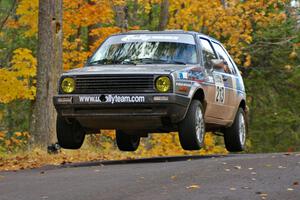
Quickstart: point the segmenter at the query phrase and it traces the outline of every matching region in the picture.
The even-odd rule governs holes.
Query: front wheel
[[[245,146],[247,131],[246,125],[245,114],[244,110],[241,108],[239,108],[236,114],[235,120],[231,126],[231,127],[225,129],[224,132],[224,140],[226,149],[230,152],[236,152],[243,151],[245,148]]]
[[[57,116],[56,129],[58,142],[61,147],[67,149],[79,149],[82,145],[85,137],[85,133],[83,128],[82,127],[79,123],[79,122],[73,119],[67,120],[60,116]]]
[[[197,150],[201,149],[204,145],[205,127],[204,117],[202,103],[198,100],[192,100],[187,113],[184,119],[179,125],[179,135],[180,143],[183,149],[186,150]]]
[[[116,130],[116,142],[119,149],[119,150],[124,151],[133,151],[137,150],[138,147],[140,142],[140,136],[135,135],[131,135],[124,132],[120,130]]]

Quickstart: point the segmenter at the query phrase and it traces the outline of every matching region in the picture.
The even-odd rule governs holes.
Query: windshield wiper
[[[135,65],[140,64],[179,64],[186,65],[186,63],[181,61],[169,60],[160,59],[152,58],[146,58],[128,59],[120,60],[110,59],[104,58],[106,59],[97,60],[89,62],[89,64],[104,64],[102,65],[109,64],[131,64]]]
[[[110,59],[104,58],[106,59],[97,60],[89,62],[89,64],[119,64],[122,62],[119,60]]]
[[[140,63],[143,64],[185,64],[187,63],[176,61],[168,60],[153,58],[139,58],[135,59],[126,59],[122,61],[122,63],[131,64],[135,64],[135,65]]]
[[[126,59],[122,61],[122,63],[127,64],[150,64],[154,62],[157,63],[157,62],[162,63],[160,62],[165,62],[165,60],[156,59],[150,58],[137,58],[135,59]]]
[[[171,60],[171,61],[167,63],[172,64],[180,64],[185,65],[188,64],[182,61],[179,61]]]

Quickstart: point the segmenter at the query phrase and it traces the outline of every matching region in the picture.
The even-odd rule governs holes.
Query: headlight
[[[73,78],[67,77],[66,79],[65,77],[61,83],[61,87],[63,92],[66,93],[72,93],[75,89],[75,80]]]
[[[157,78],[155,83],[156,89],[160,92],[168,92],[171,86],[171,82],[169,77],[165,76],[160,76],[162,77]]]

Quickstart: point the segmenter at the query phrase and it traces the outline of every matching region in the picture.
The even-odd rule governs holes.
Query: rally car
[[[54,104],[57,111],[57,136],[60,147],[68,149],[79,149],[83,143],[86,134],[99,133],[99,129],[116,129],[116,142],[119,149],[123,151],[134,151],[138,148],[141,137],[146,137],[151,133],[161,133],[178,132],[182,148],[186,150],[197,150],[203,147],[205,132],[210,131],[223,133],[226,149],[231,152],[244,151],[247,132],[247,112],[245,88],[239,71],[233,60],[220,42],[206,35],[200,33],[177,30],[155,32],[149,31],[135,31],[113,35],[107,38],[89,59],[83,68],[73,69],[62,74],[59,81],[58,95],[54,96]]]

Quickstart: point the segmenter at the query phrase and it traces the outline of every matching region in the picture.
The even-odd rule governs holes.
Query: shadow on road
[[[125,160],[115,160],[95,161],[76,163],[68,163],[61,165],[55,167],[61,168],[78,167],[87,167],[98,166],[115,165],[136,164],[152,163],[171,162],[185,161],[190,160],[203,159],[207,159],[224,157],[228,157],[230,155],[189,155],[185,156],[178,156],[160,157],[144,158]],[[49,169],[50,168],[55,166],[48,166],[44,167]]]

